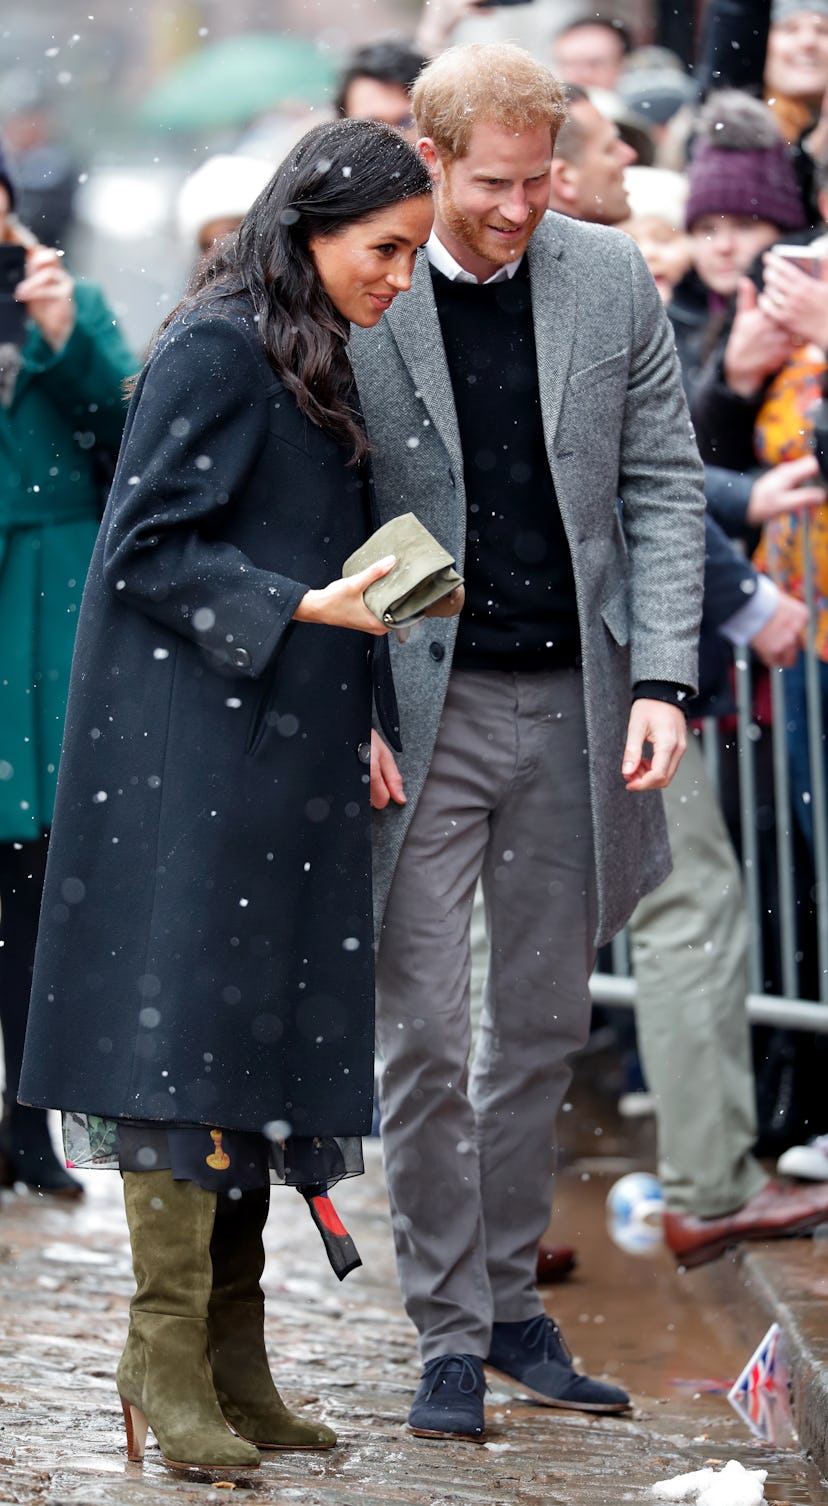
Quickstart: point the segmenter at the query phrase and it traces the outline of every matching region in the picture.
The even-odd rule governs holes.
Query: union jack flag
[[[782,1332],[779,1324],[774,1321],[728,1393],[728,1399],[750,1396],[762,1390],[774,1387],[777,1382],[777,1375],[779,1343]]]

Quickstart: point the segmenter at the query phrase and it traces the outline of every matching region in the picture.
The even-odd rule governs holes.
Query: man
[[[747,927],[739,866],[697,739],[691,739],[677,777],[664,794],[674,872],[639,904],[630,922],[631,955],[637,990],[636,1027],[648,1085],[655,1094],[660,1176],[665,1199],[665,1240],[680,1263],[705,1263],[735,1243],[802,1233],[828,1218],[828,1185],[807,1188],[769,1179],[750,1150],[757,1136],[755,1086],[745,1005],[748,984]],[[700,661],[700,697],[691,708],[692,716],[723,715],[732,709],[724,641],[750,646],[764,664],[789,668],[799,659],[808,614],[800,601],[780,590],[731,549],[708,513],[706,520],[706,567]],[[569,120],[558,136],[552,173],[552,207],[584,219],[617,224],[629,214],[624,175],[626,149],[583,91],[568,84]],[[725,517],[732,532],[745,533],[788,506],[816,505],[821,489],[812,485],[817,466],[813,459],[796,462],[795,476],[784,465],[761,477],[707,467],[706,487],[710,512]],[[538,1277],[558,1247],[540,1244]],[[753,360],[763,343],[755,337],[749,348]]]
[[[377,815],[378,1018],[384,1145],[399,1273],[406,1307],[419,1331],[424,1372],[408,1421],[417,1435],[482,1440],[484,1364],[546,1405],[605,1412],[629,1406],[623,1390],[577,1374],[556,1325],[545,1316],[535,1285],[536,1252],[551,1202],[556,1115],[570,1079],[569,1058],[587,1039],[590,1011],[588,982],[596,947],[624,924],[639,897],[664,876],[670,864],[659,791],[672,777],[686,741],[681,700],[694,689],[703,556],[701,471],[687,416],[668,323],[650,275],[631,240],[546,213],[554,139],[565,112],[560,88],[548,70],[520,48],[507,44],[455,48],[432,61],[415,84],[411,103],[435,186],[435,233],[417,264],[404,317],[393,307],[372,339],[352,333],[352,355],[374,455],[377,498],[383,518],[412,509],[442,541],[466,576],[466,610],[459,620],[431,623],[394,652],[404,749],[400,767],[377,737],[370,779]],[[479,874],[486,898],[491,963],[471,1080],[467,1081],[469,917]]]
[[[616,90],[627,58],[632,50],[632,37],[623,22],[596,14],[584,14],[565,25],[555,34],[552,45],[552,66],[560,79],[589,88],[599,88],[610,91]]]
[[[625,169],[636,161],[635,150],[622,140],[616,125],[602,114],[583,89],[576,84],[566,84],[563,90],[569,114],[559,133],[551,168],[550,208],[573,218],[591,223],[616,226],[629,215],[629,203],[624,176]]]
[[[344,117],[378,120],[398,128],[411,142],[416,139],[410,101],[410,90],[420,70],[426,61],[424,54],[407,42],[385,39],[358,49],[346,64],[335,103],[337,113]]]

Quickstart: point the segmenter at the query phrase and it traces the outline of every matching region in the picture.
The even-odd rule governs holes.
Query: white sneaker
[[[811,1138],[805,1145],[792,1146],[779,1157],[777,1164],[777,1170],[781,1175],[819,1181],[828,1180],[828,1133]]]

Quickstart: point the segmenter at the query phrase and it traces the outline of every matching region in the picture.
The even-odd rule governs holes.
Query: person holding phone
[[[15,218],[16,189],[6,158],[0,148],[0,596],[0,1012],[5,1063],[4,1109],[0,1129],[0,1186],[20,1185],[69,1199],[83,1191],[56,1158],[43,1109],[26,1108],[16,1103],[49,827],[51,820],[77,612],[103,504],[102,481],[107,455],[117,452],[126,412],[123,386],[136,364],[99,289],[74,281],[58,251],[41,245]]]

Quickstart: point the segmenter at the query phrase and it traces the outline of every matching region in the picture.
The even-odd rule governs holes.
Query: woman
[[[328,1447],[335,1435],[286,1411],[266,1367],[260,1280],[270,1170],[308,1192],[361,1167],[357,1137],[371,1127],[373,986],[367,755],[374,679],[380,720],[393,723],[386,657],[371,651],[385,631],[361,597],[393,560],[341,580],[341,565],[373,528],[364,462],[369,447],[357,412],[346,346],[350,320],[369,328],[409,283],[417,249],[431,229],[430,183],[420,158],[394,130],[374,123],[347,121],[318,127],[299,143],[164,328],[137,385],[81,612],[21,1091],[25,1100],[66,1110],[104,1159],[113,1119],[138,1287],[118,1376],[131,1457],[140,1459],[148,1421],[167,1464],[233,1468],[258,1464],[257,1447]]]
[[[82,1196],[82,1187],[56,1159],[43,1109],[20,1106],[17,1099],[42,887],[78,610],[104,503],[103,473],[118,449],[126,416],[125,381],[135,373],[136,364],[99,289],[73,280],[58,252],[41,244],[15,220],[16,189],[0,147],[0,248],[5,259],[14,247],[14,299],[0,299],[5,315],[0,340],[0,833],[0,1021],[5,1068],[4,1112],[0,1126],[0,1187],[23,1183],[35,1191],[70,1200]]]

